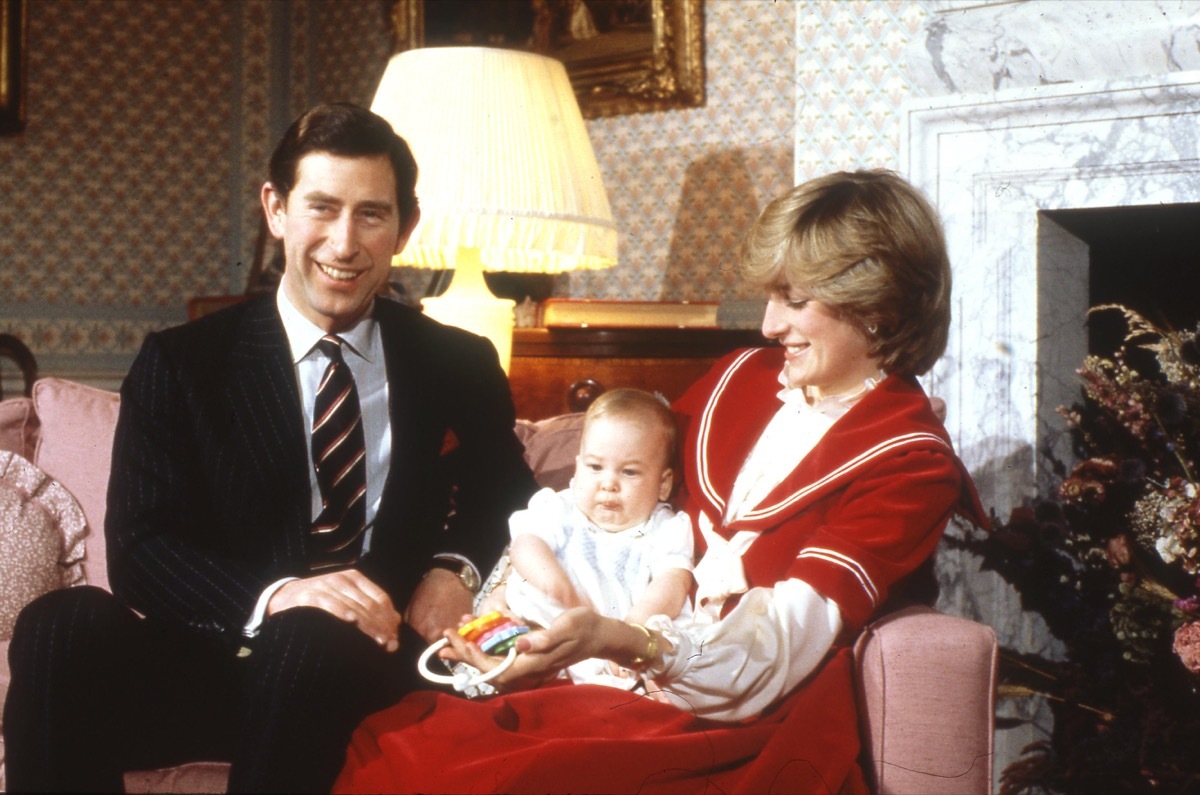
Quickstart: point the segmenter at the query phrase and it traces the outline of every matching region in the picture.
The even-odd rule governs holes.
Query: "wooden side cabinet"
[[[694,381],[707,372],[717,359],[738,348],[763,346],[766,342],[757,329],[673,328],[588,328],[515,328],[509,379],[518,418],[535,420],[585,408],[603,390],[621,387],[633,387],[659,392],[672,401],[678,399]]]

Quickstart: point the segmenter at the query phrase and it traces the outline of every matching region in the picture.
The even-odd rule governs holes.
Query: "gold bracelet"
[[[633,658],[628,661],[625,667],[632,668],[640,668],[657,658],[659,650],[659,640],[657,635],[652,632],[646,627],[640,624],[629,622],[628,625],[641,631],[647,636],[647,647],[645,652],[641,655]]]

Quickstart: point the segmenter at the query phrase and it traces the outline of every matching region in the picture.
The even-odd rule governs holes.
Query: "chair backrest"
[[[14,361],[23,374],[24,384],[23,393],[25,397],[31,397],[33,384],[37,378],[37,366],[35,357],[28,347],[16,337],[10,334],[0,334],[0,357],[8,357]],[[0,379],[0,400],[4,397],[2,377]]]

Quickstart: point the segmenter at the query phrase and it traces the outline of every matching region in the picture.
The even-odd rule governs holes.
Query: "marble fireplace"
[[[1079,399],[1075,370],[1087,352],[1089,245],[1055,220],[1053,211],[1200,204],[1200,5],[1194,2],[1100,3],[1034,3],[933,3],[925,37],[911,48],[909,68],[918,89],[929,95],[911,100],[902,110],[900,170],[927,193],[942,215],[955,274],[954,322],[946,355],[927,379],[926,388],[948,402],[947,426],[964,461],[975,476],[984,504],[1004,516],[1051,481],[1048,455],[1069,461],[1064,426],[1055,409]],[[941,609],[983,620],[996,628],[1002,645],[1055,656],[1060,646],[1036,616],[1022,613],[1015,595],[994,575],[981,573],[969,557],[953,552],[940,559]],[[1043,704],[1000,704],[1000,714],[1026,719],[1024,727],[996,732],[996,774],[1029,742],[1042,738],[1053,720]],[[1189,283],[1163,289],[1188,289],[1200,284],[1200,268]]]
[[[1035,87],[977,97],[959,96],[924,102],[906,110],[901,170],[928,193],[942,214],[955,274],[955,319],[947,354],[929,378],[929,388],[946,399],[950,410],[947,423],[966,462],[976,474],[986,502],[1002,513],[1032,495],[1046,475],[1039,451],[1046,447],[1065,457],[1056,407],[1078,398],[1078,383],[1073,374],[1087,352],[1088,246],[1044,211],[1200,203],[1200,71],[1151,78]]]

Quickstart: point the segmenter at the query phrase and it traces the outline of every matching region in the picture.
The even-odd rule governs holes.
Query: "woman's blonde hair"
[[[940,220],[930,203],[916,188],[890,170],[838,172],[806,182],[771,201],[754,224],[743,242],[740,267],[744,279],[772,291],[798,288],[869,330],[873,345],[870,352],[887,372],[918,376],[928,371],[945,350],[950,318],[951,270]]]

